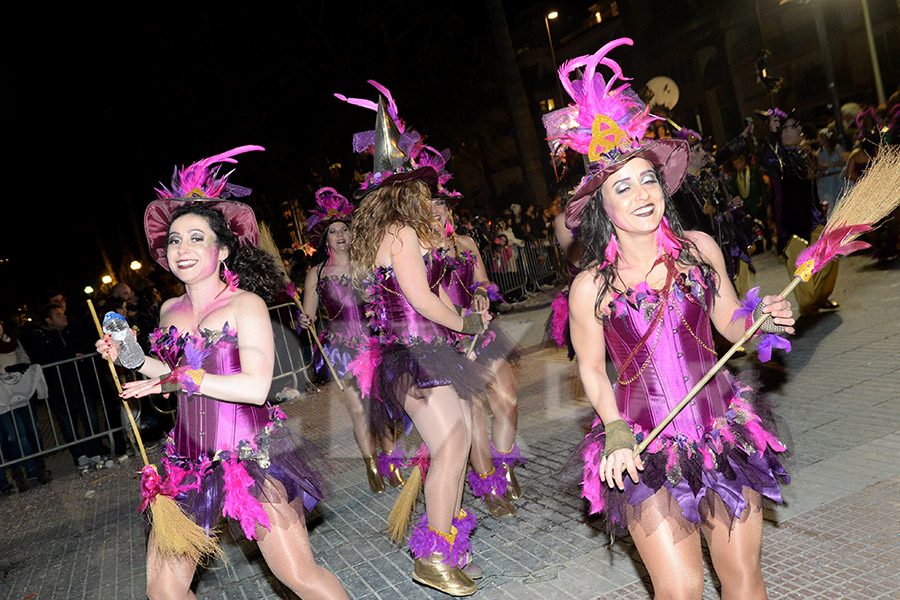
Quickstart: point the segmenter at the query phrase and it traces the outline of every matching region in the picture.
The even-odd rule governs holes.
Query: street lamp
[[[101,278],[101,282],[104,284],[108,284],[112,282],[112,277],[108,275],[105,275]]]
[[[553,11],[545,15],[545,24],[548,37],[548,40],[551,52],[551,56],[554,73],[557,68],[557,63],[555,57],[555,52],[549,25],[549,20],[554,20],[559,16],[557,11]],[[563,104],[562,99],[562,91],[560,82],[558,77],[554,76],[558,92],[558,104],[557,108],[561,108]]]
[[[142,265],[139,261],[135,260],[133,260],[130,264],[130,268],[135,271],[137,271],[141,269]]]
[[[93,293],[94,292],[94,288],[92,286],[88,285],[89,286],[85,286],[84,291],[85,294],[89,295]]]

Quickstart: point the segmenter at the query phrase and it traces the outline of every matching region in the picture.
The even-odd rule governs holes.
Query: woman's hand
[[[761,303],[763,305],[762,312],[771,314],[774,323],[785,327],[785,333],[792,334],[796,333],[793,327],[795,323],[790,302],[786,301],[781,295],[775,296],[766,296],[762,298]]]
[[[610,488],[616,487],[621,490],[624,490],[624,485],[623,472],[627,472],[633,483],[638,483],[639,479],[638,471],[643,471],[644,467],[640,456],[635,456],[632,449],[624,448],[617,450],[608,456],[605,456],[601,459],[599,468],[600,480],[607,483]]]
[[[123,391],[119,396],[124,399],[133,398],[141,398],[150,394],[162,394],[161,381],[162,376],[152,378],[126,382],[123,386]]]
[[[104,360],[112,359],[113,361],[117,361],[117,344],[112,339],[111,334],[106,334],[95,343],[96,350]]]
[[[490,306],[490,301],[487,295],[479,293],[473,294],[471,308],[473,312],[485,313],[489,310]]]
[[[306,329],[310,329],[312,326],[314,321],[307,313],[301,312],[298,317],[298,323],[302,328]]]

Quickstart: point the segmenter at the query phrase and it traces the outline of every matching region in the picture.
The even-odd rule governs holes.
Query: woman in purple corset
[[[682,229],[670,195],[682,182],[689,160],[688,145],[679,140],[641,141],[652,115],[627,85],[611,88],[621,71],[605,52],[630,40],[612,41],[594,55],[577,58],[560,69],[560,78],[574,100],[558,123],[572,122],[549,133],[590,158],[590,171],[567,206],[567,222],[585,246],[580,272],[570,290],[570,328],[584,390],[599,416],[583,445],[583,496],[589,500],[591,513],[604,513],[610,534],[628,530],[649,572],[656,598],[701,598],[704,582],[700,535],[705,537],[725,599],[759,599],[767,597],[761,571],[762,495],[780,502],[779,479],[787,480],[778,456],[786,450],[775,435],[771,415],[748,387],[721,371],[650,445],[640,458],[632,455],[639,441],[661,421],[717,360],[712,339],[713,326],[728,340],[737,341],[749,324],[741,314],[770,312],[781,329],[793,334],[791,305],[778,296],[741,304],[729,280],[722,253],[710,235]],[[608,83],[596,72],[600,60],[616,74]],[[606,366],[607,351],[615,366],[616,380],[611,383]],[[584,80],[571,82],[568,74],[577,67],[584,68]]]
[[[304,515],[322,496],[322,481],[309,464],[302,440],[288,429],[283,411],[265,405],[274,366],[273,334],[266,304],[260,296],[241,287],[274,291],[282,282],[270,279],[275,270],[270,257],[255,250],[259,235],[255,216],[249,205],[220,199],[250,193],[247,189],[227,184],[225,175],[219,178],[217,162],[236,162],[231,156],[262,147],[243,146],[176,171],[171,190],[163,188],[145,212],[145,228],[153,258],[185,285],[185,294],[162,304],[159,328],[151,338],[153,351],[159,358],[146,357],[138,370],[149,379],[126,383],[123,398],[175,392],[178,398],[178,417],[162,456],[160,477],[145,469],[142,481],[143,509],[160,493],[172,497],[195,523],[212,533],[222,517],[230,517],[234,534],[257,540],[261,552],[275,576],[302,598],[348,599],[335,575],[316,565],[308,540]],[[197,565],[188,555],[163,553],[156,545],[155,529],[151,529],[147,559],[147,593],[150,598],[195,598],[190,586]],[[108,335],[96,343],[101,355],[116,357],[116,349]],[[229,270],[228,263],[256,266],[238,274]]]
[[[467,477],[474,495],[481,498],[490,514],[498,518],[513,516],[517,511],[510,501],[521,497],[521,490],[514,472],[514,464],[524,461],[515,442],[518,416],[517,395],[511,362],[517,361],[519,354],[513,344],[501,331],[493,327],[474,342],[475,361],[491,370],[493,380],[486,395],[492,411],[491,438],[488,434],[484,406],[479,398],[473,402],[473,431],[470,458],[472,468]],[[442,235],[442,244],[435,254],[445,265],[442,286],[455,306],[461,307],[464,311],[485,312],[490,308],[490,299],[501,300],[496,284],[490,283],[477,246],[471,236],[457,236],[453,228],[448,201],[455,196],[439,184],[437,193],[432,200],[432,214],[438,221]],[[463,335],[461,342],[468,348],[472,339]]]
[[[365,349],[372,334],[361,295],[351,284],[350,241],[349,225],[354,207],[347,199],[332,188],[322,188],[316,192],[317,207],[308,220],[310,242],[317,250],[318,263],[312,266],[306,276],[303,299],[303,311],[299,316],[299,324],[305,328],[311,327],[321,300],[327,324],[320,332],[320,340],[329,360],[342,380],[353,426],[354,436],[365,461],[367,479],[372,492],[378,494],[385,492],[384,476],[394,489],[403,485],[404,479],[400,469],[407,459],[394,439],[394,427],[389,425],[378,433],[383,453],[376,457],[376,434],[369,424],[369,412],[352,377],[347,378],[350,363]],[[325,372],[325,359],[318,351],[315,357],[316,371]]]
[[[430,185],[437,184],[437,171],[432,160],[438,153],[420,144],[421,136],[396,117],[396,107],[391,98],[388,110],[382,97],[377,104],[376,129],[370,137],[374,142],[374,167],[363,182],[360,193],[364,194],[351,223],[351,257],[354,283],[363,287],[378,345],[364,360],[366,368],[354,369],[365,394],[379,400],[373,403],[375,424],[407,417],[420,433],[431,458],[424,484],[426,514],[417,522],[408,542],[414,560],[413,580],[457,597],[475,593],[475,582],[463,569],[469,566],[469,535],[475,526],[474,517],[460,509],[472,432],[471,397],[483,391],[491,374],[485,368],[467,358],[459,348],[455,332],[471,335],[483,333],[490,318],[486,312],[463,315],[456,311],[441,286],[445,265],[433,257],[433,250],[441,245],[432,215]]]

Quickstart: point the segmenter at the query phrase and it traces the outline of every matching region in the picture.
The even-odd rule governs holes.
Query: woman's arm
[[[748,328],[744,319],[734,320],[734,312],[741,307],[741,302],[727,274],[723,254],[713,238],[703,232],[690,231],[685,234],[696,246],[702,258],[712,266],[716,275],[718,295],[715,299],[710,317],[713,324],[719,333],[729,341],[733,343],[739,340]],[[789,303],[779,296],[766,296],[761,300],[765,306],[763,312],[772,313],[775,324],[786,326],[786,333],[793,334],[794,321]]]
[[[428,319],[455,331],[463,332],[464,319],[449,307],[435,294],[429,288],[425,264],[422,257],[420,243],[413,229],[407,226],[390,229],[387,234],[389,238],[391,264],[401,290],[407,300],[418,313]],[[482,315],[484,324],[490,316]]]
[[[592,272],[583,271],[573,281],[569,294],[569,324],[572,343],[576,353],[579,373],[586,395],[605,426],[622,419],[615,400],[615,394],[606,370],[604,335],[602,323],[596,318],[595,302],[598,291],[598,284]],[[624,448],[616,451],[608,457],[604,456],[600,464],[600,478],[612,487],[614,484],[623,490],[622,467],[623,463],[632,480],[636,483],[638,479],[637,470],[644,470],[640,457],[633,457],[633,449]]]
[[[299,324],[306,329],[310,328],[314,321],[317,312],[319,299],[318,294],[318,277],[319,269],[317,265],[309,269],[306,275],[303,292],[303,299],[302,303],[303,313],[299,318]]]

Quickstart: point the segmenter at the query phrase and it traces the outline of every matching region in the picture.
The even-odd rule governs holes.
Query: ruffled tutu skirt
[[[741,393],[734,396],[725,415],[710,423],[699,443],[680,433],[659,435],[641,456],[645,466],[636,485],[627,475],[623,476],[625,489],[611,488],[599,480],[599,465],[605,448],[605,431],[598,418],[577,451],[583,461],[582,496],[589,501],[591,514],[604,513],[609,535],[625,534],[631,520],[640,520],[644,533],[649,533],[663,520],[675,521],[686,534],[697,524],[722,519],[716,512],[719,498],[728,511],[729,523],[740,516],[748,506],[744,493],[745,487],[775,502],[782,502],[780,483],[789,483],[790,479],[781,464],[787,450],[776,435],[774,419],[763,398],[754,396],[748,387],[740,387]],[[639,442],[649,433],[629,421]]]
[[[325,336],[321,341],[327,357],[333,366],[339,378],[344,378],[347,374],[351,363],[358,355],[359,349],[340,342],[328,336]],[[313,360],[313,366],[317,374],[327,379],[331,379],[331,373],[326,364],[322,354],[316,346],[314,353]]]
[[[488,367],[497,360],[505,360],[511,363],[517,363],[521,356],[515,343],[497,327],[492,327],[479,337],[475,344],[476,362]],[[471,336],[466,336],[460,342],[466,350],[471,343]]]
[[[175,453],[175,445],[171,438],[162,452],[162,467],[160,471],[164,487],[176,492],[173,496],[185,512],[194,522],[210,531],[215,530],[221,517],[228,517],[235,537],[242,534],[249,539],[256,539],[255,528],[257,524],[266,525],[268,520],[260,502],[266,500],[266,489],[272,490],[271,485],[262,485],[268,476],[277,481],[284,487],[288,502],[298,511],[311,511],[324,495],[324,482],[315,465],[322,461],[321,455],[313,445],[286,426],[284,413],[276,406],[272,411],[272,421],[252,440],[241,441],[236,449],[220,449],[212,456],[206,456],[198,460],[180,456]],[[147,477],[142,480],[142,493],[146,502]]]
[[[460,397],[469,401],[475,396],[484,392],[492,377],[490,371],[478,361],[470,360],[455,346],[442,339],[436,339],[431,341],[416,341],[408,345],[397,341],[384,345],[375,345],[363,352],[351,367],[351,372],[357,376],[363,396],[368,400],[371,425],[375,431],[383,431],[401,420],[405,421],[407,431],[412,427],[403,407],[408,398],[426,399],[426,389],[447,385],[452,386]]]

